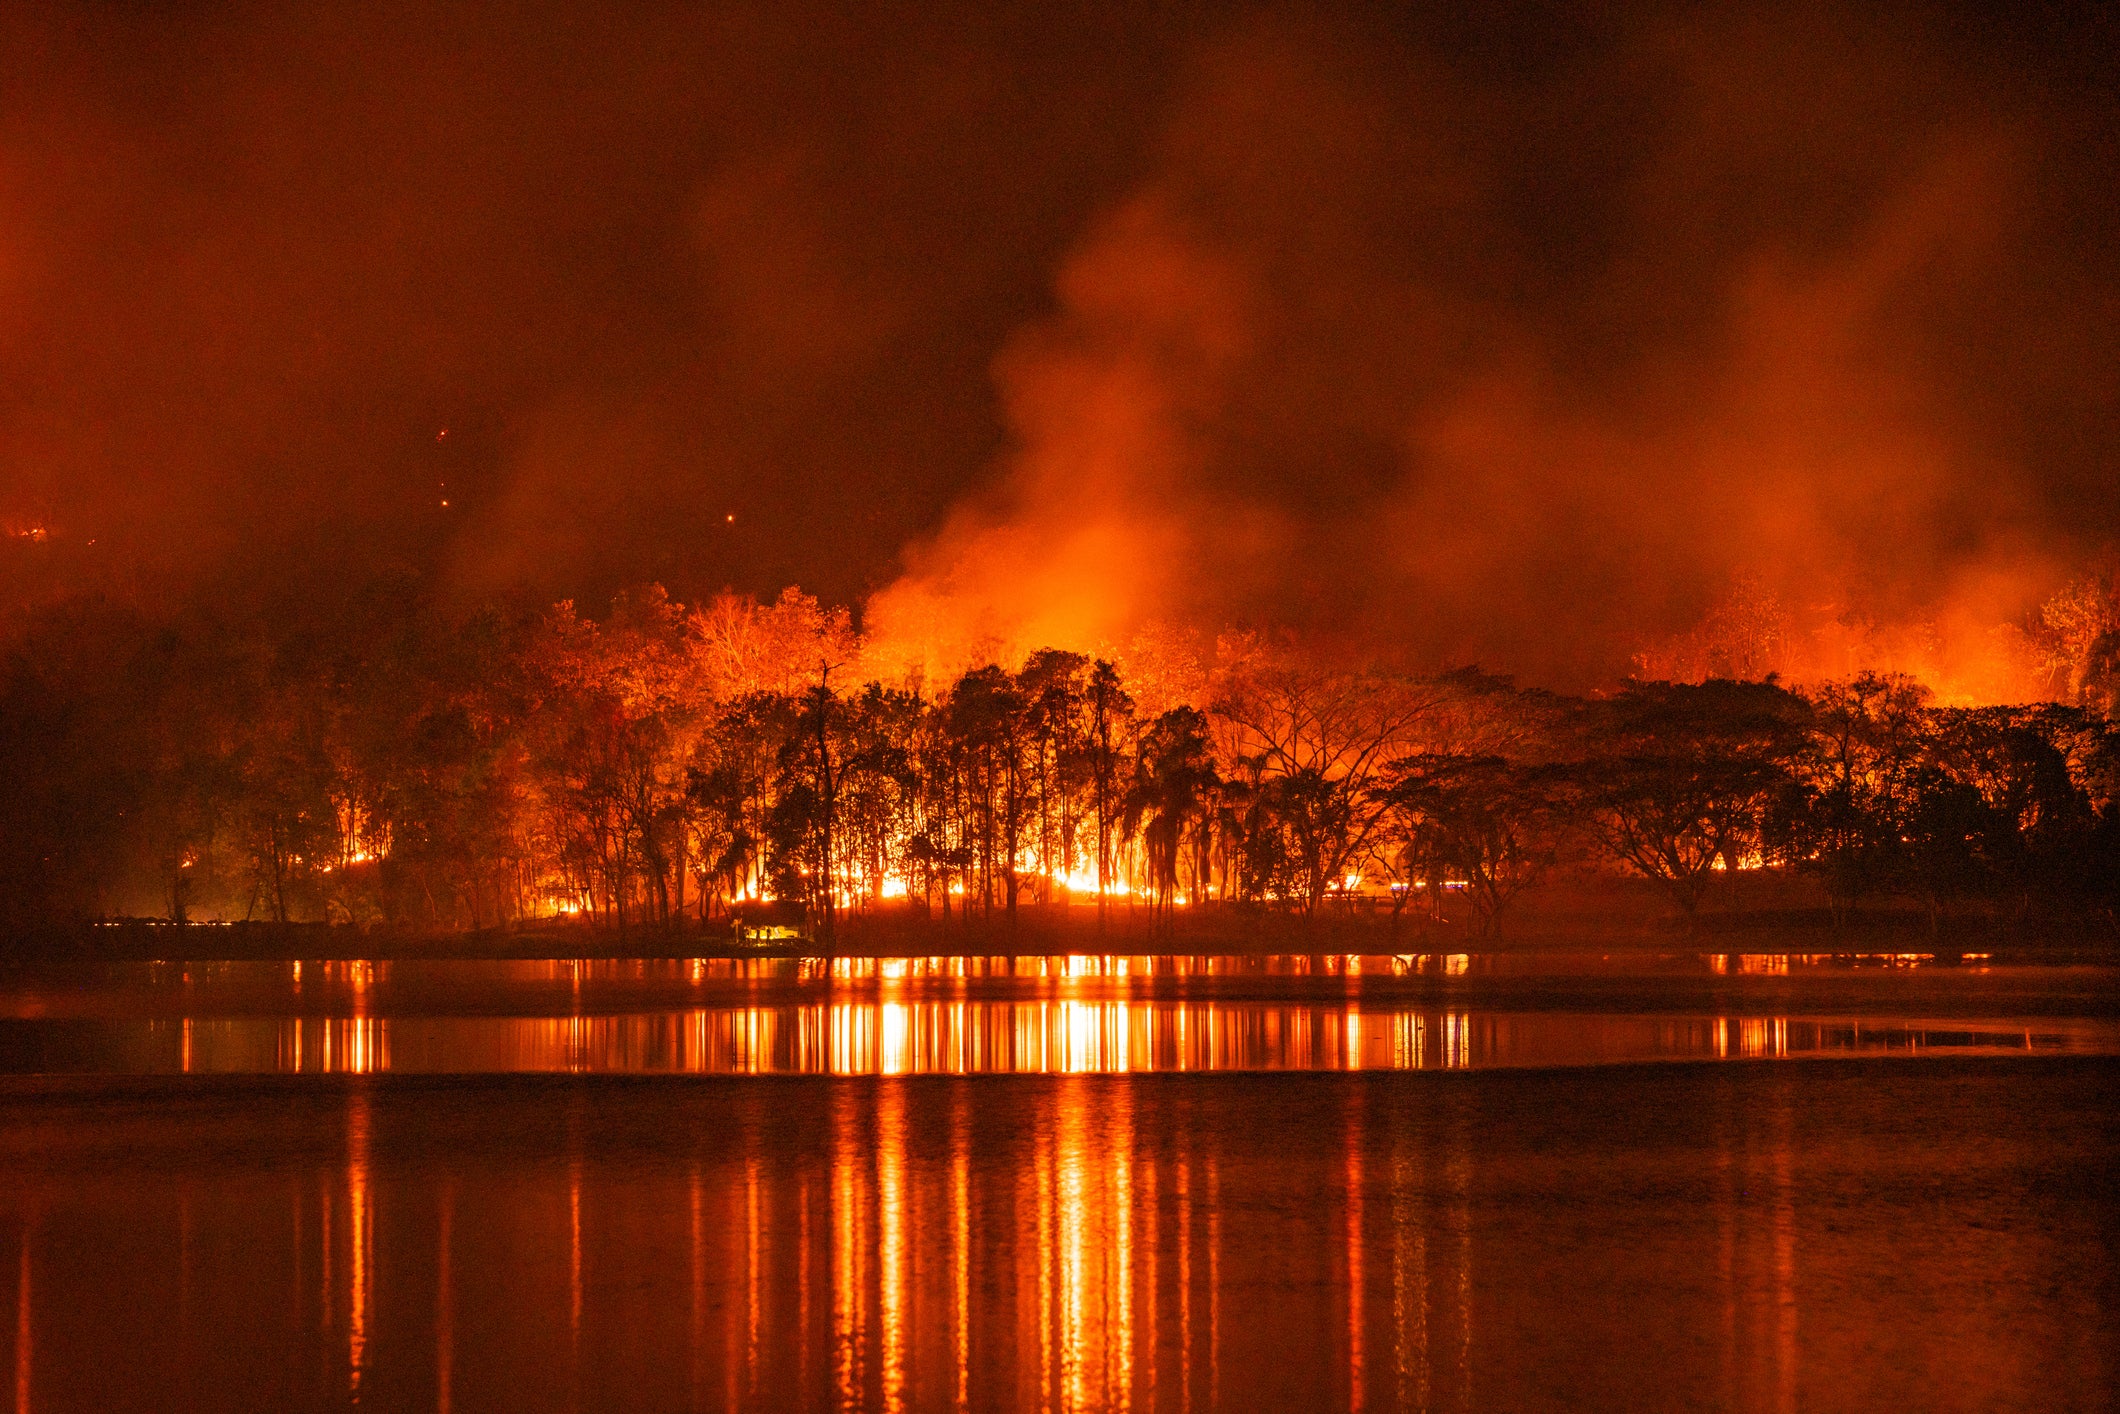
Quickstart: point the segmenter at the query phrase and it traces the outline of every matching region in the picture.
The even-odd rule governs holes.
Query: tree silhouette
[[[1493,932],[1506,906],[1544,877],[1560,858],[1572,796],[1564,773],[1550,768],[1516,766],[1498,756],[1420,754],[1392,763],[1377,791],[1388,809],[1383,830],[1387,849],[1400,855],[1399,871],[1408,884],[1419,882],[1438,905],[1447,881],[1463,882],[1482,932]]]
[[[1190,852],[1195,902],[1202,900],[1204,879],[1205,833],[1212,821],[1213,794],[1219,784],[1205,715],[1196,708],[1179,706],[1158,717],[1142,734],[1133,779],[1123,807],[1127,834],[1139,832],[1144,842],[1154,909],[1165,916],[1173,906],[1180,881],[1179,861]]]
[[[1692,923],[1717,872],[1740,868],[1761,845],[1763,817],[1801,747],[1802,702],[1777,686],[1712,680],[1699,685],[1633,683],[1613,700],[1591,729],[1590,754],[1574,775],[1593,830],[1613,858],[1658,886]]]

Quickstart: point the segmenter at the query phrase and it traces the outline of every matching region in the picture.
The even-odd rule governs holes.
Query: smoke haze
[[[1475,660],[1569,683],[1612,673],[1623,637],[1682,629],[1734,578],[1762,585],[1816,636],[1978,694],[2011,690],[1988,632],[2034,605],[2089,528],[2066,525],[2073,488],[2030,473],[2053,409],[2112,414],[2098,365],[2054,366],[2019,319],[2045,318],[2065,345],[2102,337],[2053,301],[2039,221],[2041,140],[2024,121],[1920,109],[1921,62],[1879,39],[1695,21],[1654,30],[1526,94],[1418,68],[1380,76],[1368,52],[1265,26],[1202,59],[1159,149],[1156,174],[1090,230],[1061,270],[1057,314],[1015,338],[996,366],[1019,451],[998,497],[962,509],[871,609],[880,628],[937,644],[931,624],[970,621],[987,641],[1123,640],[1143,618],[1215,615],[1383,640],[1432,665]],[[1650,113],[1619,173],[1567,169],[1611,158],[1558,139],[1581,100]],[[1789,666],[1830,673],[1861,664],[1814,651]],[[1573,228],[1573,243],[1544,258],[1554,224]],[[1877,627],[1917,623],[1920,643]]]
[[[792,8],[463,11],[77,6],[18,9],[0,28],[0,512],[51,537],[7,555],[12,598],[88,581],[140,597],[328,604],[338,583],[395,566],[460,603],[504,591],[593,601],[626,583],[659,578],[681,596],[801,586],[856,606],[890,652],[938,671],[1038,644],[1118,645],[1150,623],[1287,627],[1434,666],[1471,662],[1566,687],[1610,679],[1640,647],[1693,625],[1734,581],[1761,585],[1804,630],[1803,670],[1842,671],[1860,654],[1915,666],[1973,696],[2012,691],[1993,642],[2120,524],[2113,27],[2099,10],[2024,17],[1959,7],[1656,6],[1628,15],[1498,8],[1452,23],[1372,13],[1108,7],[1068,16],[925,7],[847,17]]]

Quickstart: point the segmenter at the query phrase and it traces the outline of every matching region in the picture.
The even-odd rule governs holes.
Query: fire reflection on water
[[[511,1149],[429,1150],[408,1168],[423,1110],[387,1086],[349,1086],[328,1121],[345,1148],[319,1165],[329,1194],[320,1224],[310,1181],[295,1205],[246,1203],[202,1184],[184,1219],[198,1225],[191,1339],[169,1361],[211,1362],[222,1344],[258,1337],[260,1290],[277,1300],[293,1263],[303,1319],[285,1330],[323,1358],[279,1385],[285,1406],[604,1407],[621,1383],[642,1407],[1002,1408],[1155,1411],[1304,1405],[1448,1410],[1510,1406],[1539,1358],[1639,1360],[1643,1313],[1602,1300],[1612,1291],[1687,1291],[1685,1303],[1651,1311],[1674,1366],[1701,1363],[1694,1386],[1650,1388],[1729,1408],[1787,1411],[1814,1394],[1832,1308],[1801,1303],[1835,1278],[1809,1268],[1838,1238],[1809,1207],[1799,1071],[1787,1066],[1765,1081],[1692,1083],[1699,1147],[1658,1158],[1695,1159],[1699,1205],[1659,1208],[1648,1240],[1595,1248],[1611,1192],[1633,1188],[1631,1172],[1568,1173],[1514,1207],[1549,1159],[1496,1130],[1518,1103],[1469,1086],[1350,1083],[1323,1105],[1283,1105],[1273,1133],[1252,1132],[1263,1082],[1157,1085],[1083,1073],[1000,1086],[962,1079],[696,1088],[624,1087],[612,1096],[655,1096],[656,1158],[606,1152],[594,1112],[555,1114],[525,1163],[496,1162]],[[69,1281],[49,1216],[22,1218],[13,1263],[16,1409],[96,1406],[43,1385],[66,1374],[70,1336],[33,1365],[33,1334],[68,1323],[88,1331],[133,1300],[81,1280],[57,1298],[39,1287]],[[1988,1233],[1989,1252],[2014,1258],[2005,1291],[2042,1291],[2038,1253]],[[1929,1281],[1935,1268],[1901,1251],[1903,1227],[1863,1259]],[[258,1288],[234,1289],[224,1254],[260,1253]],[[1989,1331],[1991,1312],[1975,1312],[1949,1332]],[[175,1247],[179,1193],[158,1220]],[[1625,1233],[1648,1212],[1639,1204],[1617,1209]]]
[[[29,1117],[0,1193],[12,1280],[16,1409],[123,1405],[79,1396],[89,1332],[121,1328],[152,1300],[162,1370],[201,1369],[244,1340],[290,1343],[279,1403],[461,1408],[580,1404],[625,1375],[647,1406],[1192,1410],[1241,1403],[1452,1409],[1508,1405],[1559,1331],[1613,1317],[1563,1353],[1582,1364],[1651,1330],[1689,1383],[1664,1402],[1782,1411],[1813,1403],[1855,1308],[1865,1341],[1892,1326],[1859,1281],[1888,1269],[1892,1291],[1948,1279],[1943,1263],[1987,1262],[1997,1305],[1936,1306],[1923,1328],[1894,1337],[1995,1406],[2016,1402],[1999,1336],[2046,1299],[2099,1311],[2078,1241],[2043,1244],[2038,1223],[1986,1222],[1936,1254],[1906,1239],[1933,1219],[1884,1207],[1876,1228],[1835,1226],[1832,1166],[1862,1163],[1861,1146],[1822,1147],[1812,1085],[1860,1069],[1867,1087],[1924,1067],[1698,1066],[1625,1079],[1129,1081],[1139,1071],[1435,1071],[1593,1059],[1759,1060],[1889,1050],[2113,1052],[2109,1018],[1993,1021],[1490,1012],[1422,996],[1317,989],[1291,1001],[1113,987],[1128,959],[1083,959],[1042,971],[1025,990],[961,988],[917,961],[812,978],[821,993],[644,1012],[602,1012],[582,969],[554,968],[566,1016],[413,1015],[386,1006],[384,968],[365,981],[312,964],[305,997],[339,986],[364,999],[352,1015],[162,1017],[140,1023],[161,1069],[351,1074],[456,1069],[839,1075],[851,1081],[692,1085],[537,1082],[489,1086],[467,1111],[436,1102],[441,1085],[260,1086],[246,1110],[301,1094],[300,1163],[267,1171],[226,1164],[227,1134],[144,1188],[132,1171],[76,1192],[38,1167],[50,1162]],[[1561,1088],[1650,1114],[1656,1192],[1640,1193],[1640,1147],[1610,1166],[1558,1146],[1515,1148],[1523,1098]],[[83,1271],[83,1213],[128,1236],[123,1265]],[[1962,1151],[1900,1156],[1925,1138],[1901,1126],[1890,1158],[1949,1181]],[[1644,1088],[1687,1098],[1665,1110],[1630,1098]],[[948,1078],[995,1071],[1046,1076],[999,1083]],[[1572,1120],[1544,1109],[1544,1135],[1567,1137]],[[1989,1184],[1991,1205],[2038,1185]]]
[[[834,1096],[832,1120],[832,1237],[833,1363],[836,1401],[841,1409],[859,1407],[865,1381],[864,1338],[868,1325],[864,1296],[866,1266],[862,1245],[870,1229],[863,1210],[865,1167],[861,1161],[863,1146],[857,1133],[856,1096],[844,1090]]]
[[[968,1097],[960,1092],[952,1105],[948,1200],[951,1285],[949,1312],[953,1371],[952,1402],[958,1408],[969,1408],[970,1321],[971,1303],[970,1270],[971,1213],[970,1208],[970,1150]]]
[[[2120,1051],[2120,1023],[2109,1017],[1967,1020],[1782,1014],[1778,994],[1760,993],[1749,1008],[1716,991],[1691,994],[1714,1010],[1590,1011],[1528,999],[1498,1006],[1465,993],[1474,960],[1458,956],[1064,957],[732,960],[500,963],[458,976],[444,963],[408,975],[409,964],[317,963],[262,979],[239,964],[197,964],[138,993],[139,1011],[99,1021],[102,1052],[84,1062],[71,1052],[26,1067],[242,1073],[651,1072],[738,1075],[1070,1074],[1250,1070],[1418,1070],[1661,1060],[1756,1059],[1875,1051]],[[58,993],[0,996],[0,1009],[35,1033]],[[1702,959],[1702,975],[1730,979],[1758,972],[1751,958]],[[1813,962],[1777,957],[1766,986]],[[1918,968],[1921,958],[1893,955],[1881,965]]]
[[[831,1099],[827,1156],[832,1196],[830,1369],[834,1407],[897,1409],[945,1404],[1069,1411],[1196,1407],[1210,1402],[1221,1223],[1208,1212],[1214,1185],[1195,1193],[1181,1177],[1176,1195],[1177,1264],[1161,1263],[1164,1205],[1136,1136],[1128,1095],[1075,1076],[1041,1099],[1022,1163],[1003,1173],[979,1161],[963,1096],[953,1101],[935,1154],[917,1153],[906,1112],[910,1093],[894,1082],[864,1094],[842,1090]],[[752,1361],[782,1362],[754,1378],[793,1380],[807,1359],[806,1320],[757,1353],[743,1356],[750,1393],[773,1386],[752,1383]],[[1168,1385],[1159,1384],[1157,1344],[1175,1338],[1179,1366]],[[753,1304],[782,1309],[769,1289],[728,1305],[734,1321]],[[783,1263],[744,1270],[747,1284],[786,1280]],[[1206,1330],[1190,1330],[1195,1311],[1210,1312]]]
[[[1363,1224],[1364,1202],[1360,1112],[1353,1095],[1347,1102],[1345,1150],[1345,1210],[1344,1214],[1347,1293],[1347,1366],[1351,1408],[1360,1409],[1366,1406],[1364,1355],[1364,1239]]]
[[[568,1293],[569,1373],[575,1407],[579,1407],[583,1381],[583,1315],[584,1311],[582,1218],[583,1214],[583,1149],[580,1136],[578,1107],[570,1107],[567,1176],[568,1222]]]
[[[2109,1019],[1979,1020],[1487,1013],[1464,1010],[1145,998],[911,999],[874,994],[802,1003],[566,1017],[426,1016],[323,1018],[219,1017],[138,1023],[144,1045],[123,1057],[126,1068],[211,1073],[668,1073],[710,1075],[1102,1074],[1268,1070],[1417,1070],[1664,1060],[1757,1059],[1877,1052],[2106,1052],[2120,1050],[2120,1024]],[[156,1037],[173,1028],[175,1046],[157,1056]]]
[[[692,1404],[704,1403],[705,1362],[704,1357],[708,1294],[706,1221],[706,1178],[702,1162],[696,1155],[687,1166],[686,1192],[689,1222],[688,1241],[689,1269],[689,1319],[686,1333],[689,1352],[689,1392]]]
[[[370,1096],[362,1089],[351,1095],[348,1106],[346,1186],[349,1218],[348,1353],[350,1402],[359,1404],[368,1357],[371,1286],[373,1271],[373,1216],[370,1187]]]
[[[1775,1140],[1771,1170],[1773,1201],[1774,1297],[1775,1335],[1774,1339],[1776,1414],[1795,1414],[1797,1407],[1797,1371],[1796,1223],[1792,1171],[1792,1121],[1790,1096],[1785,1085],[1779,1092],[1774,1109]]]
[[[1718,1289],[1719,1402],[1722,1407],[1792,1414],[1800,1405],[1798,1210],[1795,1171],[1794,1095],[1789,1085],[1776,1085],[1761,1114],[1750,1118],[1724,1108],[1715,1116],[1712,1188],[1715,1214],[1715,1276]]]
[[[878,1228],[876,1255],[880,1301],[882,1406],[890,1414],[897,1414],[905,1405],[907,1327],[910,1314],[908,1306],[905,1098],[903,1088],[893,1085],[878,1091],[876,1165]]]

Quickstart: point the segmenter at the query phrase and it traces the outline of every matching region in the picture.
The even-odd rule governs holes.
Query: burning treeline
[[[333,921],[461,930],[574,915],[614,929],[713,930],[770,900],[826,938],[885,913],[1007,929],[1028,911],[1087,905],[1154,927],[1209,910],[1314,916],[1344,908],[1488,928],[1555,871],[1630,874],[1652,882],[1689,918],[1733,875],[1766,867],[1812,878],[1835,912],[1889,894],[1938,914],[1977,906],[2108,912],[2120,896],[2120,734],[2110,721],[2120,599],[2100,580],[2056,600],[2052,637],[2075,701],[2028,707],[1942,707],[1911,677],[1863,674],[1794,691],[1774,681],[1633,682],[1597,699],[1528,691],[1470,670],[1426,677],[1338,660],[1262,635],[1146,637],[1104,658],[1051,648],[928,683],[856,634],[847,615],[792,591],[770,605],[729,595],[687,608],[653,587],[623,595],[600,622],[572,607],[449,618],[373,593],[323,632],[266,637],[203,621],[163,625],[81,601],[43,614],[18,640],[0,696],[8,772],[0,784],[0,883],[11,916]]]

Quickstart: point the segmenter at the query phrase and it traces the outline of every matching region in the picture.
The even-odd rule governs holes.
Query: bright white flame
[[[1080,869],[1069,871],[1056,871],[1049,876],[1073,892],[1082,892],[1094,894],[1098,891],[1098,880],[1094,869]],[[1123,881],[1114,879],[1106,883],[1104,890],[1106,894],[1125,895],[1130,891]]]

